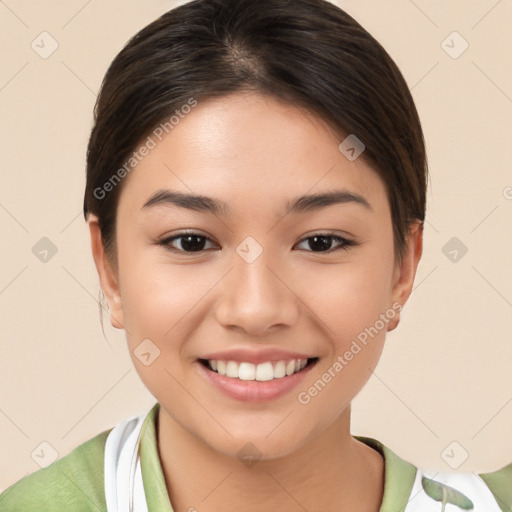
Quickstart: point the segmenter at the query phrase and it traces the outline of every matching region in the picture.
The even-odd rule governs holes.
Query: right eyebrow
[[[160,205],[173,205],[197,211],[203,211],[215,214],[227,215],[229,212],[229,207],[225,202],[209,197],[201,195],[195,195],[169,190],[162,189],[153,194],[144,204],[142,209],[148,208]]]

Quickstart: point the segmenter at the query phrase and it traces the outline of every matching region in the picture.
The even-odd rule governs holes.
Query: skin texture
[[[341,510],[378,511],[383,496],[383,457],[350,435],[350,402],[368,380],[379,359],[387,332],[397,327],[398,312],[308,404],[298,402],[298,393],[309,389],[350,346],[353,340],[395,304],[404,305],[410,295],[422,248],[422,229],[414,223],[402,265],[395,264],[390,210],[383,181],[361,158],[351,162],[337,149],[341,140],[321,119],[297,107],[257,93],[240,93],[200,103],[126,176],[119,202],[116,231],[117,265],[111,265],[104,252],[96,217],[91,216],[89,223],[93,254],[114,327],[125,329],[132,361],[145,385],[161,404],[158,426],[159,453],[174,510],[243,510]],[[230,398],[212,386],[198,370],[197,358],[208,353],[233,348],[280,348],[320,358],[297,388],[278,398],[260,404]],[[168,205],[141,209],[152,193],[164,188],[218,198],[229,204],[230,215],[204,213]],[[373,209],[354,203],[339,204],[304,213],[286,213],[285,202],[296,197],[343,188],[363,195]],[[156,243],[188,228],[208,238],[201,252],[183,252],[182,238],[172,242],[178,253]],[[331,232],[357,242],[357,246],[323,252],[305,239],[319,233]],[[160,356],[147,367],[132,352],[148,337],[160,349]],[[264,250],[256,260],[248,264],[235,250],[247,236],[253,237]],[[256,446],[262,457],[253,467],[242,464],[236,454],[248,441]],[[327,249],[339,246],[335,239]]]

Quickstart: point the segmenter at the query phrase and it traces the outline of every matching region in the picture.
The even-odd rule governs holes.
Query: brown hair
[[[103,242],[108,256],[115,262],[115,234],[116,212],[128,160],[134,151],[151,131],[192,99],[200,101],[244,90],[269,94],[315,113],[332,126],[342,138],[353,133],[366,147],[361,157],[372,166],[385,183],[391,211],[396,259],[401,262],[411,221],[424,221],[428,170],[422,129],[412,97],[401,72],[383,47],[357,22],[341,9],[324,0],[194,0],[167,12],[132,37],[112,62],[104,78],[94,111],[94,123],[87,150],[87,173],[84,203],[84,218],[91,212],[98,216]]]

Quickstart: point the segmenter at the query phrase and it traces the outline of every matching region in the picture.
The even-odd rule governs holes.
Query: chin
[[[222,439],[217,438],[213,439],[209,436],[202,439],[210,448],[228,457],[237,459],[244,463],[249,467],[252,465],[250,461],[260,462],[276,460],[287,456],[295,452],[307,443],[308,439],[303,431],[295,433],[284,429],[278,433],[277,431],[267,436],[267,430],[253,424],[251,428],[241,429],[240,433],[231,431],[234,437],[223,436]]]

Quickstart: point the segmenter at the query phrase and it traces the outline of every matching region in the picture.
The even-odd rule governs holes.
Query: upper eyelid
[[[209,236],[198,232],[192,232],[185,231],[176,234],[165,237],[163,237],[161,241],[168,241],[179,238],[187,236],[197,236],[205,238],[211,241],[214,241]],[[326,236],[335,238],[336,237],[344,239],[350,240],[350,237],[327,231],[318,231],[305,235],[299,240],[302,241],[315,236]]]
[[[316,231],[318,232],[313,232],[304,236],[298,241],[296,245],[316,236],[322,236],[329,237],[334,239],[338,239],[338,241],[344,241],[348,245],[356,245],[356,241],[349,237],[326,231]],[[197,236],[202,237],[213,243],[217,243],[208,236],[198,232],[190,231],[184,231],[168,237],[165,237],[158,243],[163,245],[170,244],[170,242],[187,236]],[[186,253],[189,252],[194,253],[191,251],[183,251],[179,249],[176,249],[177,251]]]

